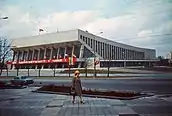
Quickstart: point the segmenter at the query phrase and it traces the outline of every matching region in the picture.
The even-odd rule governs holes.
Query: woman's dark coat
[[[82,89],[81,82],[80,78],[74,77],[72,81],[72,86],[74,89],[76,93],[76,95],[81,96],[82,94]]]

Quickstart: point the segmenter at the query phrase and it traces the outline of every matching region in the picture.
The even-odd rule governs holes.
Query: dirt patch
[[[112,98],[137,98],[141,96],[142,96],[144,95],[138,92],[124,91],[114,91],[110,90],[112,91],[104,90],[88,89],[84,89],[82,92],[83,96],[94,96],[96,97],[109,98],[107,97]],[[62,85],[63,86],[49,85],[45,85],[47,86],[43,86],[36,91],[41,92],[48,92],[53,93],[51,92],[58,93],[66,94],[70,95],[71,86],[70,88],[70,86],[66,86]]]

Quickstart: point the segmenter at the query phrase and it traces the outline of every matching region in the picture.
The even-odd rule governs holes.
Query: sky
[[[3,37],[5,36],[10,39],[18,38],[22,37],[38,35],[38,31],[41,27],[45,31],[40,34],[50,33],[58,31],[62,31],[74,29],[79,29],[86,30],[92,33],[109,39],[115,41],[135,46],[147,48],[151,48],[156,50],[156,56],[166,56],[167,52],[172,51],[172,0],[69,0],[18,0],[0,0],[0,18],[7,16],[9,17],[8,20],[4,20],[0,19],[0,36]]]

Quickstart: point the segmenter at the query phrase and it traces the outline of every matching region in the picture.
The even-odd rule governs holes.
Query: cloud
[[[155,2],[160,5],[155,7],[148,6],[147,7],[145,2],[142,8],[140,3],[135,1],[137,6],[136,6],[129,10],[132,14],[123,14],[115,16],[107,17],[101,12],[98,10],[82,10],[72,12],[72,11],[57,12],[55,11],[50,13],[43,16],[36,16],[36,14],[26,11],[22,9],[18,6],[5,6],[1,11],[0,17],[1,16],[5,15],[9,16],[9,20],[0,22],[0,30],[3,35],[7,35],[9,38],[13,38],[26,36],[30,36],[38,34],[38,28],[42,28],[46,31],[42,33],[49,33],[57,31],[57,29],[60,31],[74,29],[79,28],[97,34],[101,31],[104,33],[100,35],[109,39],[128,44],[141,47],[156,48],[158,51],[158,55],[165,55],[164,51],[168,52],[172,48],[169,43],[172,42],[171,36],[164,36],[152,37],[152,35],[170,33],[172,32],[172,18],[169,12],[167,13],[163,12],[166,10],[170,10],[170,5],[165,6],[160,4],[162,2]],[[97,8],[98,7],[104,8],[103,4],[97,4]],[[160,14],[157,14],[160,12],[159,7],[162,10]],[[101,3],[106,2],[102,0],[102,1]],[[150,3],[153,6],[153,2]]]
[[[51,32],[56,31],[56,29],[63,30],[67,30],[72,29],[79,28],[88,23],[93,21],[97,18],[99,17],[99,12],[95,11],[78,11],[74,12],[61,12],[53,13],[47,16],[48,17],[42,17],[44,18],[40,19],[40,23],[39,26],[46,29]]]
[[[152,34],[152,30],[142,30],[144,31],[140,31],[138,34],[138,37],[142,37],[151,35]]]

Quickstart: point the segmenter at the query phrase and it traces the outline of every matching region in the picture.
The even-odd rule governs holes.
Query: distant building
[[[167,59],[172,59],[172,52],[168,52],[167,57]]]
[[[167,57],[169,65],[170,66],[172,66],[172,52],[168,52]]]
[[[68,57],[72,57],[74,62],[75,62],[73,66],[73,67],[77,68],[84,67],[85,65],[85,59],[92,59],[95,53],[95,55],[98,60],[98,67],[107,67],[109,63],[107,62],[111,61],[110,65],[114,67],[119,66],[123,66],[125,61],[127,66],[132,66],[141,65],[152,62],[155,60],[155,50],[153,49],[149,49],[131,46],[106,39],[78,29],[76,30],[63,31],[56,33],[52,33],[34,36],[17,39],[13,39],[13,46],[12,50],[14,51],[13,60],[7,64],[11,64],[12,69],[18,68],[22,69],[27,68],[37,69],[38,68],[67,68],[68,66],[68,61],[69,63]],[[89,61],[89,65],[91,66],[90,63]]]

